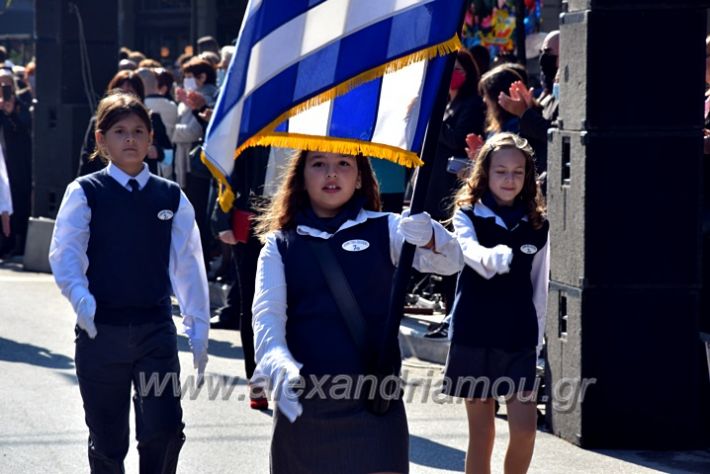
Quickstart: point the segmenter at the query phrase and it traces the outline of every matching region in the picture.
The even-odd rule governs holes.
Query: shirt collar
[[[360,224],[371,218],[383,216],[389,214],[384,212],[380,212],[361,209],[356,218],[348,220],[342,224],[335,233]],[[324,239],[328,239],[334,235],[327,232],[316,229],[306,225],[300,225],[296,227],[296,232],[301,235],[306,235],[314,237],[318,237]]]
[[[473,209],[474,215],[484,218],[494,218],[496,223],[503,228],[508,229],[508,228],[501,217],[497,215],[494,211],[484,204],[479,200],[475,205]],[[522,221],[528,221],[528,216],[526,215],[521,218]]]
[[[143,163],[143,168],[139,174],[134,177],[129,175],[116,166],[110,161],[107,168],[107,173],[120,184],[127,189],[131,189],[128,183],[130,179],[136,179],[139,184],[139,189],[143,189],[147,183],[150,177],[150,174],[147,163]]]

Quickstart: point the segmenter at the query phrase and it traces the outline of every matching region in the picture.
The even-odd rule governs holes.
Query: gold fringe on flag
[[[382,158],[407,167],[422,166],[423,162],[417,154],[394,146],[374,143],[352,139],[322,136],[314,136],[301,134],[272,132],[261,136],[255,145],[270,146],[303,150],[328,152],[351,155],[361,154],[370,157]]]
[[[415,63],[456,52],[463,47],[456,33],[451,39],[384,64],[364,72],[330,89],[295,106],[282,114],[236,149],[233,158],[237,159],[246,148],[262,145],[348,154],[360,154],[385,159],[407,167],[420,166],[424,163],[415,153],[397,147],[352,139],[313,136],[275,132],[276,127],[286,120],[304,111],[345,94],[356,87],[389,73],[397,71]],[[203,151],[201,159],[219,182],[219,194],[218,201],[222,210],[227,213],[232,207],[235,197],[233,190],[227,180],[206,157]]]
[[[230,211],[233,205],[235,198],[234,192],[228,182],[227,177],[223,175],[221,171],[216,168],[213,163],[208,160],[206,154],[202,150],[200,158],[218,182],[218,200],[221,210],[226,213]]]
[[[268,143],[277,146],[275,142],[268,142],[267,136],[282,136],[274,132],[277,126],[286,120],[304,111],[345,94],[356,87],[370,81],[381,77],[385,74],[397,71],[414,63],[453,53],[457,51],[463,47],[456,33],[452,38],[444,42],[397,59],[364,72],[330,89],[291,108],[242,144],[235,152],[235,160],[247,148]],[[384,145],[375,145],[369,142],[359,142],[363,148],[369,146],[374,151],[382,151],[382,153],[373,154],[363,153],[369,156],[374,156],[392,161],[406,166],[419,165],[423,163],[418,157],[414,159],[409,157],[415,153],[401,150],[394,155],[388,148],[396,150],[396,147],[388,147]],[[337,152],[336,150],[326,146],[331,142],[327,137],[315,137],[301,143],[309,143],[311,147],[306,149],[313,150]],[[323,144],[328,149],[316,148],[318,143]],[[353,143],[357,140],[347,140]],[[342,142],[346,140],[337,139]]]

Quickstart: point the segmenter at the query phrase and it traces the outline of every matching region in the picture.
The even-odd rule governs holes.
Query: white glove
[[[498,245],[491,249],[490,248],[486,263],[486,267],[493,270],[498,274],[504,274],[510,272],[510,267],[513,257],[513,252],[511,248],[505,245]]]
[[[76,311],[77,317],[76,324],[88,334],[89,338],[94,339],[98,333],[94,322],[94,318],[96,310],[96,303],[94,298],[90,293],[80,299],[79,303],[77,304]]]
[[[297,382],[300,378],[300,368],[292,362],[290,360],[280,371],[276,373],[275,381],[272,391],[272,397],[276,402],[277,408],[293,423],[297,417],[302,414],[303,409],[297,395],[290,384]]]
[[[208,353],[207,351],[208,341],[204,339],[191,339],[189,341],[193,356],[193,363],[194,367],[197,371],[197,384],[201,385],[204,379],[204,374],[208,359]]]
[[[408,242],[416,246],[421,247],[426,246],[431,241],[433,234],[433,230],[431,218],[429,214],[425,212],[413,215],[402,217],[398,226],[398,231],[404,238]]]
[[[271,397],[276,403],[277,408],[293,423],[302,413],[303,409],[298,398],[290,384],[299,380],[301,364],[295,361],[287,349],[276,347],[269,351],[258,364],[250,381],[251,385],[264,388],[270,381],[271,389]]]

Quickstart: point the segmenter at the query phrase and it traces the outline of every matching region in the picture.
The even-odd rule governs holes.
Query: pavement
[[[60,294],[50,274],[23,272],[19,261],[0,263],[0,370],[4,383],[0,384],[0,473],[74,473],[87,471],[86,452],[87,432],[73,364],[74,315],[69,304]],[[183,399],[187,441],[181,453],[178,473],[267,473],[272,411],[258,412],[248,408],[240,343],[237,331],[215,330],[211,333],[207,382],[201,391],[189,393]],[[403,366],[409,384],[405,391],[410,431],[410,473],[462,472],[468,436],[464,406],[449,400],[434,402],[429,391],[416,379],[436,379],[441,376],[442,365],[413,358],[410,353]],[[652,451],[584,450],[543,431],[539,431],[530,473],[710,473],[710,451]],[[496,436],[492,472],[502,472],[508,432],[504,406],[496,420]],[[179,336],[179,345],[183,384],[192,376],[190,353],[185,336]],[[424,327],[426,322],[407,320],[404,331],[411,330],[408,336],[412,345],[429,343],[416,340],[416,331]],[[126,473],[138,473],[135,440],[131,446],[126,462]],[[441,352],[441,347],[422,349]]]

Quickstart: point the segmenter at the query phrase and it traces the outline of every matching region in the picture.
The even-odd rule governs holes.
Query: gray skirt
[[[331,474],[364,474],[383,471],[408,473],[408,453],[409,439],[406,415],[403,400],[393,400],[389,411],[383,416],[374,415],[367,411],[364,402],[357,400],[338,400],[314,398],[301,400],[303,407],[303,414],[292,423],[276,409],[273,417],[274,421],[270,457],[271,473],[276,474]]]
[[[445,370],[445,375],[442,393],[452,396],[468,399],[509,398],[518,393],[534,391],[536,387],[536,368],[537,358],[535,349],[520,351],[507,351],[495,348],[470,347],[465,345],[452,343],[448,355]]]

